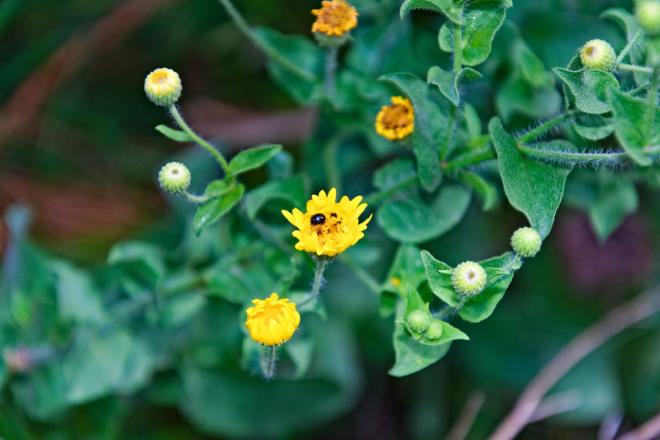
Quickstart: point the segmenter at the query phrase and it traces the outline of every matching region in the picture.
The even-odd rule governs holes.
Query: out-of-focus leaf
[[[601,140],[611,135],[614,131],[614,126],[612,118],[606,118],[601,116],[589,115],[589,117],[585,117],[579,118],[575,121],[573,126],[578,134],[588,140]]]
[[[404,18],[411,10],[428,10],[444,14],[451,20],[457,23],[461,23],[462,21],[460,9],[455,6],[453,0],[405,0],[402,5],[400,11],[401,18]]]
[[[444,185],[434,197],[432,203],[426,203],[418,196],[392,201],[381,206],[376,216],[378,223],[389,236],[404,243],[420,243],[438,237],[452,228],[461,220],[469,204],[471,195],[470,191],[461,185]]]
[[[614,124],[614,128],[617,139],[626,152],[634,161],[643,166],[647,166],[651,164],[652,160],[646,152],[645,149],[660,142],[660,112],[656,106],[655,113],[650,130],[645,126],[646,116],[648,109],[645,101],[622,93],[616,90],[610,90],[609,96],[609,100],[615,115]]]
[[[99,293],[92,282],[91,278],[84,272],[65,262],[56,262],[51,265],[57,278],[57,284],[58,307],[59,315],[62,320],[82,324],[101,324],[106,320],[106,316]]]
[[[474,189],[475,191],[480,197],[482,201],[482,209],[485,211],[492,209],[497,201],[497,192],[496,187],[478,174],[471,172],[461,173],[461,180]]]
[[[438,149],[438,140],[447,129],[446,106],[442,106],[440,99],[436,91],[432,90],[429,85],[412,74],[406,73],[396,73],[383,76],[382,80],[393,83],[412,101],[415,114],[415,129],[412,136],[413,150],[416,156],[420,182],[427,191],[433,191],[439,184],[441,180],[440,161]]]
[[[163,260],[163,254],[161,250],[152,244],[144,242],[124,242],[116,245],[109,251],[108,262],[111,265],[120,265],[143,279],[153,285],[157,284],[163,277],[165,273],[165,268]]]
[[[193,227],[197,235],[199,235],[203,229],[215,223],[230,210],[235,205],[240,201],[244,193],[244,186],[241,184],[237,184],[232,190],[219,197],[218,197],[206,202],[199,207],[196,212],[193,221]]]
[[[240,152],[229,161],[229,172],[235,175],[243,173],[260,167],[263,165],[276,155],[282,149],[282,145],[264,145],[247,149]]]
[[[513,207],[525,214],[532,226],[544,237],[550,232],[556,212],[562,200],[566,178],[570,172],[570,168],[561,168],[543,163],[526,157],[518,151],[515,139],[505,131],[499,119],[493,118],[489,125],[489,130],[499,161],[499,167],[506,196]]]
[[[280,199],[291,203],[294,207],[301,208],[305,205],[306,195],[304,181],[302,176],[294,176],[286,179],[271,181],[247,193],[245,199],[245,205],[249,219],[254,219],[262,207],[268,202],[275,199]]]
[[[462,68],[458,74],[448,71],[446,71],[437,66],[432,66],[427,73],[427,83],[437,86],[441,93],[456,107],[460,105],[460,93],[459,89],[460,83],[463,78],[470,80],[478,79],[482,77],[481,73],[469,67]]]

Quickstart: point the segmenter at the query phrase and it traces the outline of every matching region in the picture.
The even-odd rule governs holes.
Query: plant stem
[[[190,193],[186,191],[186,192],[183,193],[189,202],[197,204],[201,204],[204,203],[209,200],[209,197],[205,195],[198,195]]]
[[[337,65],[337,61],[338,51],[337,47],[331,46],[326,48],[325,55],[325,66],[324,87],[327,98],[332,102],[334,98],[336,85],[335,84],[335,78]]]
[[[263,348],[261,360],[261,367],[263,376],[266,380],[270,380],[274,378],[276,369],[277,359],[277,346],[264,346]]]
[[[300,307],[309,303],[317,300],[320,295],[324,280],[323,276],[330,259],[325,257],[316,257],[315,259],[316,263],[312,285],[311,289],[307,297],[297,305]]]
[[[619,70],[631,72],[635,72],[651,74],[653,71],[653,69],[648,67],[641,66],[622,63],[617,66]]]
[[[464,168],[484,162],[489,160],[496,159],[496,154],[490,145],[478,150],[473,151],[448,162],[441,164],[441,168],[445,171],[451,171]]]
[[[642,35],[642,31],[640,29],[635,35],[626,45],[621,51],[617,57],[616,61],[616,65],[619,65],[634,46]]]
[[[301,68],[283,56],[267,42],[258,37],[238,11],[234,6],[230,0],[218,0],[228,13],[232,20],[245,35],[248,38],[272,60],[290,72],[308,81],[317,81],[318,79],[315,75]]]
[[[221,166],[226,175],[231,175],[227,161],[217,148],[212,145],[196,133],[185,121],[175,105],[171,105],[169,108],[170,113],[179,127],[185,132],[201,147],[205,149],[208,153],[212,155]]]
[[[574,116],[576,112],[574,111],[568,111],[557,116],[543,123],[537,127],[522,135],[517,139],[521,142],[524,143],[537,138],[543,135],[547,132],[551,130],[560,125]]]
[[[553,161],[568,162],[576,164],[585,164],[601,162],[608,162],[612,164],[617,164],[629,161],[629,156],[624,152],[573,152],[546,150],[523,145],[519,145],[518,150],[527,156],[536,159]],[[660,154],[660,146],[652,146],[646,150],[646,154]]]

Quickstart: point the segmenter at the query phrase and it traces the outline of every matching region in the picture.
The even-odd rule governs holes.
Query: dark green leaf
[[[247,193],[245,200],[245,205],[249,219],[254,219],[261,208],[268,202],[275,199],[280,199],[291,203],[295,207],[301,208],[305,205],[306,195],[304,181],[302,176],[295,176],[282,180],[277,180],[271,181]]]
[[[471,187],[472,187],[482,200],[482,210],[487,211],[493,208],[497,200],[497,191],[493,184],[492,184],[476,173],[466,171],[466,172],[461,173],[461,180]]]
[[[244,186],[238,183],[232,190],[219,197],[218,197],[206,202],[199,207],[196,212],[193,221],[193,227],[196,234],[199,235],[203,229],[215,223],[235,205],[240,201],[244,193]]]
[[[426,203],[418,196],[408,197],[402,200],[392,201],[381,206],[376,217],[379,224],[388,235],[394,239],[406,243],[420,243],[438,237],[456,225],[462,218],[469,204],[471,192],[461,185],[445,185],[439,191],[431,203]]]
[[[555,215],[563,197],[565,182],[571,169],[555,167],[529,158],[519,152],[515,139],[505,131],[499,119],[493,118],[489,125],[489,130],[498,158],[500,172],[506,196],[513,207],[525,214],[531,225],[544,237],[548,235],[552,227]]]
[[[460,105],[460,93],[459,88],[462,77],[471,80],[481,78],[482,75],[477,71],[468,67],[461,69],[459,73],[456,75],[452,72],[444,70],[437,66],[432,66],[427,73],[427,82],[436,86],[437,86],[441,93],[456,107]]]
[[[649,131],[645,126],[646,116],[648,108],[644,100],[632,97],[615,90],[611,90],[609,94],[609,100],[615,115],[614,124],[617,139],[626,152],[634,161],[643,166],[647,166],[651,164],[652,160],[645,150],[653,145],[657,145],[660,140],[660,112],[657,107],[653,111],[656,113]]]
[[[611,111],[611,108],[607,101],[607,91],[611,88],[619,88],[618,80],[610,73],[600,70],[586,69],[575,71],[562,68],[555,68],[553,70],[569,89],[574,99],[577,109],[585,113],[598,115]]]
[[[618,228],[629,215],[637,210],[638,206],[638,196],[635,187],[632,183],[622,180],[608,180],[600,186],[598,196],[594,202],[589,208],[589,217],[595,233],[599,240],[604,241]]]
[[[282,145],[264,145],[244,150],[233,157],[229,164],[229,172],[235,175],[243,173],[260,167],[270,160],[273,157],[282,149]]]
[[[400,15],[402,19],[412,10],[428,10],[444,14],[453,21],[460,24],[462,20],[459,8],[455,7],[452,0],[405,0],[400,9]]]
[[[578,134],[588,140],[601,140],[611,135],[614,131],[613,119],[600,116],[590,115],[584,115],[588,117],[582,117],[575,120],[574,127]]]
[[[193,140],[187,133],[181,130],[171,128],[165,125],[156,125],[156,130],[168,138],[174,141],[179,142],[192,142]]]
[[[412,136],[413,149],[417,159],[417,164],[420,182],[427,191],[433,191],[440,183],[441,177],[438,140],[447,129],[446,106],[442,106],[438,92],[431,89],[428,84],[411,74],[407,73],[396,73],[384,76],[380,79],[393,83],[396,86],[411,99],[415,113],[415,129]]]

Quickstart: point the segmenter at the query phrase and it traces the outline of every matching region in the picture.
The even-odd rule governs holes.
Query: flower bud
[[[443,333],[443,328],[442,321],[435,319],[430,322],[430,324],[425,333],[425,337],[429,340],[433,341],[437,340],[441,338]]]
[[[164,191],[171,193],[181,193],[187,190],[191,181],[191,174],[188,168],[180,162],[170,162],[161,168],[158,176],[159,184]]]
[[[182,90],[182,84],[178,73],[171,69],[165,68],[158,68],[147,75],[144,85],[144,89],[147,96],[154,104],[165,107],[169,107],[179,100]]]
[[[542,239],[539,233],[534,229],[530,227],[523,227],[518,229],[512,234],[511,241],[511,245],[514,251],[519,255],[525,258],[530,258],[535,256],[539,252],[542,243]]]
[[[407,315],[406,320],[407,325],[411,332],[415,333],[420,334],[424,333],[428,328],[432,320],[432,316],[430,312],[425,308],[421,308],[413,311]]]
[[[614,67],[616,59],[616,53],[611,45],[606,41],[598,39],[594,39],[587,42],[580,50],[580,60],[585,67],[592,69],[599,69],[607,71],[612,70]]]
[[[642,0],[637,3],[635,13],[637,20],[644,31],[652,35],[660,34],[660,1],[656,0]]]
[[[476,295],[482,292],[486,285],[487,280],[487,276],[485,271],[481,265],[476,262],[468,261],[460,264],[452,271],[452,284],[456,292],[461,295],[470,296]]]

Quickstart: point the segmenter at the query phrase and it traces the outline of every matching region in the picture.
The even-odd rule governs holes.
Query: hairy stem
[[[618,165],[624,163],[630,162],[630,157],[624,152],[605,152],[601,151],[585,152],[573,152],[549,150],[523,145],[518,145],[518,150],[530,158],[546,161],[551,161],[568,163],[576,165],[583,164],[606,163],[610,165]],[[651,155],[655,155],[660,154],[660,146],[651,146],[645,151]]]
[[[261,357],[261,364],[262,374],[265,379],[270,380],[274,378],[276,370],[277,358],[277,346],[264,346],[262,350]]]
[[[557,116],[543,123],[537,127],[518,137],[518,140],[523,143],[533,140],[543,135],[549,131],[562,124],[574,116],[576,112],[574,111],[568,111]]]
[[[227,161],[217,148],[212,145],[196,133],[185,121],[175,105],[171,105],[168,110],[171,115],[179,127],[191,137],[200,147],[204,148],[207,152],[213,156],[220,165],[225,173],[226,175],[231,175]]]
[[[188,201],[192,203],[199,204],[205,203],[205,202],[209,200],[209,197],[205,195],[198,195],[190,193],[187,191],[183,193]]]
[[[641,37],[643,32],[640,29],[635,35],[626,45],[621,51],[617,57],[616,61],[616,65],[619,65],[624,59],[640,38]]]
[[[337,47],[331,46],[326,48],[325,55],[325,68],[324,87],[327,98],[332,102],[336,92],[335,75],[336,77],[337,61],[338,51]]]
[[[648,67],[641,66],[622,63],[617,66],[618,71],[619,70],[630,72],[635,72],[651,74],[653,71],[653,69]]]
[[[489,160],[496,159],[496,155],[490,144],[488,146],[475,150],[455,159],[441,164],[441,168],[445,171],[453,171],[475,165]]]
[[[248,38],[272,60],[290,72],[308,81],[317,81],[318,79],[315,75],[301,68],[283,56],[275,49],[265,41],[258,37],[238,11],[234,6],[230,0],[218,0],[228,13],[232,20],[245,35]]]
[[[316,264],[311,289],[307,297],[297,305],[300,307],[309,303],[317,300],[320,295],[324,280],[323,276],[330,259],[325,257],[315,257]]]

